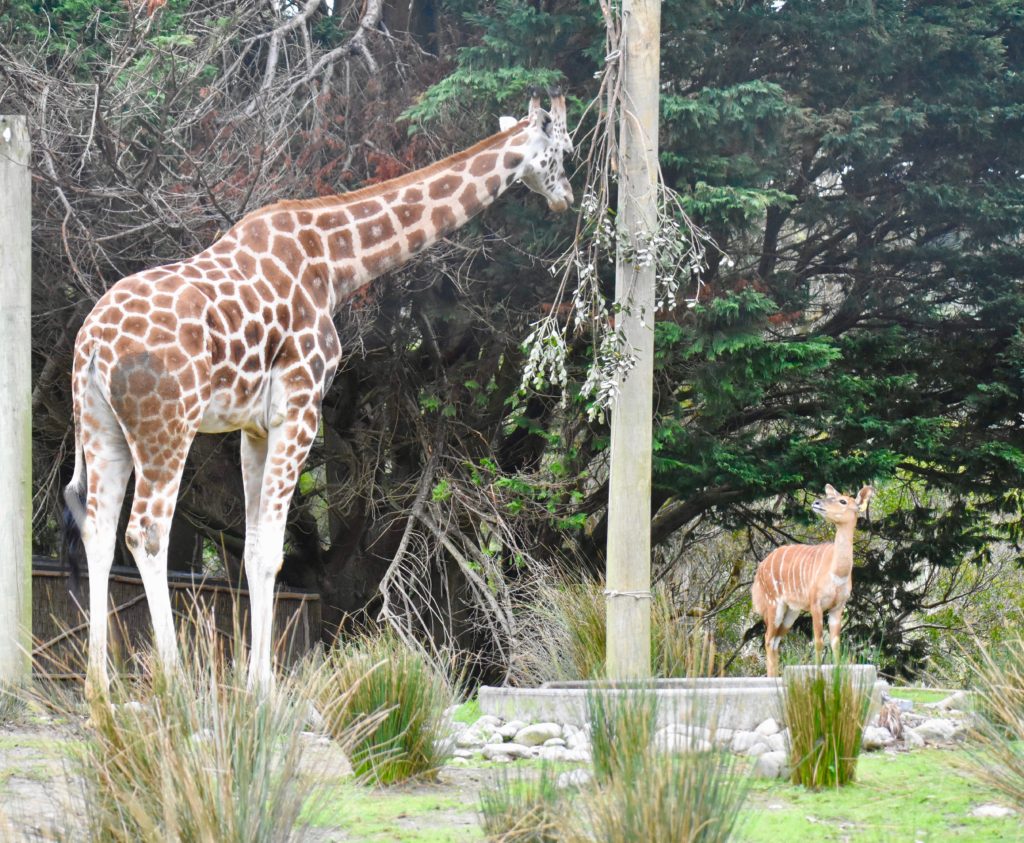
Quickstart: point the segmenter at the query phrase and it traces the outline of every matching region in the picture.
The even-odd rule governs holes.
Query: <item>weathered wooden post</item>
[[[31,246],[31,188],[29,166],[30,144],[26,117],[0,115],[0,326],[0,516],[0,684],[27,684],[31,675]]]
[[[653,367],[655,292],[655,267],[649,262],[640,266],[635,260],[638,246],[648,244],[657,224],[659,59],[660,55],[660,0],[623,0],[623,103],[620,124],[618,217],[620,236],[616,272],[616,302],[624,309],[615,317],[638,361],[623,382],[612,411],[607,566],[607,670],[610,679],[633,679],[650,677],[650,553]]]

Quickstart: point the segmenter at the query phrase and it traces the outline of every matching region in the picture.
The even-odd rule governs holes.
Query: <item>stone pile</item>
[[[495,715],[483,715],[471,725],[452,723],[452,764],[468,764],[472,758],[504,763],[522,759],[588,763],[591,759],[590,725],[582,727],[552,722],[529,723],[517,720],[505,722]],[[926,746],[950,746],[963,740],[969,728],[969,716],[958,707],[967,707],[967,697],[960,691],[947,700],[924,707],[942,713],[942,717],[915,713],[912,701],[886,697],[881,713],[875,715],[863,733],[863,747],[866,751],[883,750],[910,750]],[[718,749],[753,759],[755,774],[767,777],[788,776],[789,730],[772,718],[767,718],[752,730],[713,729],[680,723],[667,725],[655,733],[653,746],[662,752],[680,753]]]

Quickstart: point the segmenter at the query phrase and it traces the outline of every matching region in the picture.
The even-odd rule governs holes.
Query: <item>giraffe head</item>
[[[574,198],[569,181],[564,172],[563,157],[573,149],[566,125],[566,105],[564,96],[558,88],[550,91],[551,105],[549,110],[542,109],[539,92],[535,90],[532,95],[529,112],[524,129],[527,134],[523,160],[519,166],[517,176],[528,188],[544,197],[553,212],[563,212],[571,206]],[[500,123],[502,130],[511,128],[521,122],[509,117],[502,117]]]

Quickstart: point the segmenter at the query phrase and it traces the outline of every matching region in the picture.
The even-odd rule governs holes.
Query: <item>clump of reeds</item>
[[[786,722],[790,730],[791,747],[790,752],[791,781],[813,789],[843,786],[854,779],[862,742],[862,735],[870,707],[872,689],[841,661],[833,666],[787,670],[784,674],[784,705]]]
[[[594,692],[587,701],[591,720],[593,764],[599,786],[583,800],[581,812],[571,825],[567,840],[609,843],[644,840],[725,841],[732,835],[747,789],[749,779],[738,770],[736,757],[712,749],[710,744],[694,740],[689,751],[667,751],[654,740],[657,728],[657,700],[653,690],[635,687],[613,694]],[[707,720],[693,700],[689,706],[682,706],[695,728]]]
[[[439,670],[423,652],[387,631],[361,637],[353,641],[336,645],[327,655],[315,695],[331,735],[349,735],[355,727],[362,728],[359,737],[350,743],[351,762],[358,777],[388,784],[435,773],[451,751],[444,738],[445,709],[454,702],[453,689]],[[365,728],[368,719],[373,719],[373,726]]]
[[[521,649],[515,656],[514,671],[519,679],[528,683],[550,680],[599,679],[605,677],[606,633],[606,601],[603,582],[572,582],[559,580],[541,583],[532,595],[530,608],[522,620],[527,633],[521,636]],[[651,663],[654,676],[669,678],[713,675],[715,668],[714,652],[708,653],[708,637],[693,624],[680,619],[667,589],[657,586],[653,590],[651,616]]]
[[[97,693],[89,702],[90,719],[85,740],[72,754],[71,772],[82,781],[89,839],[112,841],[285,841],[293,839],[300,812],[310,787],[299,773],[305,715],[301,695],[286,683],[275,692],[249,692],[241,660],[228,659],[211,618],[198,616],[195,631],[186,643],[180,668],[167,674],[153,661],[137,676],[114,675],[109,698]]]
[[[657,698],[651,691],[636,687],[614,688],[595,688],[587,696],[588,717],[591,729],[591,748],[594,773],[598,781],[607,782],[617,778],[632,778],[649,759],[653,751],[652,743],[657,724]]]
[[[973,766],[980,778],[1003,794],[1019,808],[1024,810],[1024,637],[1017,633],[1004,642],[996,653],[981,645],[976,647],[976,654],[968,658],[976,689],[975,704],[976,719],[972,732],[974,751]]]
[[[25,707],[24,697],[16,688],[0,683],[0,726],[10,724],[16,721],[21,715]]]
[[[543,766],[538,775],[504,770],[489,784],[481,789],[479,800],[481,824],[488,839],[505,843],[555,843],[563,838],[566,794],[557,787],[557,780],[549,767]]]

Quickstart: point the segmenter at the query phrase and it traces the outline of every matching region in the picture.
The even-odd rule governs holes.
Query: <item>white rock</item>
[[[669,732],[663,731],[655,736],[654,741],[655,747],[662,752],[673,754],[681,754],[693,752],[709,752],[713,747],[710,741],[697,735],[684,732]]]
[[[760,741],[760,736],[751,731],[736,731],[733,735],[729,747],[730,751],[737,754],[744,754],[751,746]]]
[[[953,721],[946,719],[934,718],[925,721],[913,730],[929,744],[939,744],[952,742],[957,732],[957,726]]]
[[[773,751],[766,738],[760,738],[751,746],[747,749],[745,754],[750,757],[758,757],[763,754],[768,753]]]
[[[1001,818],[1015,815],[1016,811],[1012,808],[1006,806],[993,803],[976,806],[970,813],[970,816],[984,818]]]
[[[543,743],[543,747],[566,747],[566,741],[561,738],[550,738]]]
[[[925,742],[924,738],[917,734],[915,730],[911,728],[905,728],[903,736],[905,748],[909,750],[921,748],[925,746]]]
[[[469,759],[461,756],[456,755],[449,759],[448,764],[454,766],[463,766],[469,764]]]
[[[484,757],[494,761],[495,756],[504,755],[515,758],[522,758],[532,756],[531,748],[517,743],[502,743],[500,744],[490,744],[484,747],[483,752]]]
[[[312,702],[307,702],[305,714],[306,727],[310,730],[316,732],[323,733],[327,731],[327,727],[326,722],[321,714]]]
[[[559,775],[556,781],[556,785],[559,789],[574,788],[579,788],[585,786],[592,780],[593,776],[590,770],[583,768],[564,772]]]
[[[467,759],[471,758],[474,754],[473,750],[461,748],[456,748],[452,754],[454,758],[458,758]]]
[[[587,749],[590,745],[590,741],[588,733],[581,729],[568,726],[564,726],[564,738],[566,741],[566,746],[570,749]]]
[[[486,726],[491,729],[495,729],[501,726],[503,722],[499,717],[492,715],[481,715],[471,726],[483,730]]]
[[[759,755],[754,766],[754,774],[760,776],[770,778],[777,778],[784,776],[788,773],[787,767],[788,757],[787,753],[780,751],[771,751]]]
[[[473,729],[467,729],[457,735],[455,739],[455,746],[458,748],[474,748],[483,746],[486,742],[483,736],[478,732]]]
[[[538,748],[539,752],[539,757],[546,761],[559,762],[572,760],[568,756],[575,751],[558,746],[543,746]]]
[[[940,701],[926,705],[925,707],[946,710],[956,709],[957,710],[963,710],[969,707],[969,696],[965,691],[959,690],[951,694]]]
[[[563,760],[570,762],[578,762],[589,763],[591,760],[591,753],[589,749],[580,747],[582,748],[571,748],[564,750],[565,754]]]
[[[769,718],[758,725],[754,731],[758,735],[766,737],[780,732],[781,728],[774,718]]]
[[[562,728],[558,723],[546,722],[529,725],[522,728],[514,735],[514,742],[530,746],[542,745],[548,740],[562,737]]]
[[[717,748],[726,748],[730,746],[735,730],[726,728],[720,728],[715,731],[713,742]]]
[[[768,736],[767,741],[770,750],[774,752],[788,752],[788,737],[783,731],[775,734]]]
[[[506,724],[495,729],[494,733],[499,736],[504,740],[513,740],[516,734],[519,730],[519,728],[512,724]]]
[[[864,729],[862,736],[862,745],[864,749],[869,751],[881,749],[894,743],[895,739],[887,728],[876,726],[869,726]]]

